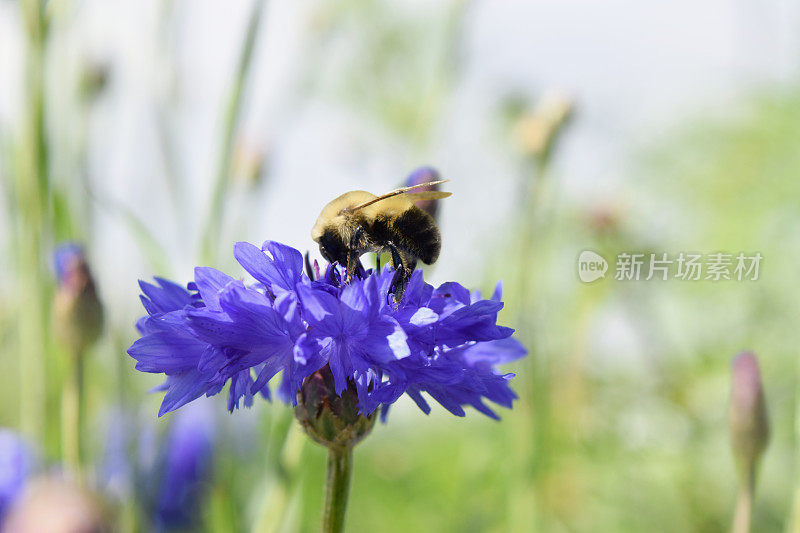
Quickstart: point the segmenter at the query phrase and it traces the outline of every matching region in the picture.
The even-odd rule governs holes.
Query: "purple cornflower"
[[[106,445],[105,453],[99,469],[99,481],[104,493],[115,497],[120,503],[135,500],[141,508],[142,516],[147,516],[152,531],[186,531],[196,527],[201,507],[213,479],[217,429],[211,402],[196,402],[172,416],[167,432],[159,433],[153,419],[137,420],[136,416],[118,409],[113,411],[105,439]]]
[[[159,416],[203,395],[215,395],[230,381],[228,406],[231,411],[243,400],[249,406],[257,393],[269,399],[268,384],[277,373],[283,373],[277,395],[284,401],[295,404],[302,381],[320,369],[330,369],[336,394],[354,385],[360,412],[367,415],[383,405],[383,412],[406,392],[426,414],[431,410],[421,393],[425,392],[458,417],[464,415],[463,406],[470,405],[489,416],[497,418],[484,399],[509,408],[516,396],[507,384],[514,374],[500,374],[494,366],[522,357],[527,351],[512,336],[513,330],[496,324],[498,311],[503,307],[499,288],[488,301],[452,281],[435,288],[423,282],[421,270],[414,273],[399,304],[388,294],[394,272],[387,268],[382,272],[367,270],[346,284],[341,266],[329,265],[322,276],[317,265],[307,276],[300,251],[268,240],[261,249],[249,243],[236,243],[234,257],[257,282],[249,285],[211,268],[196,268],[194,281],[183,287],[156,277],[157,285],[141,282],[142,301],[148,314],[136,324],[142,336],[128,350],[141,371],[166,374],[167,378],[162,388],[166,393]]]
[[[416,169],[409,174],[404,182],[404,186],[412,186],[437,181],[441,179],[441,177],[435,168],[428,166],[423,166]],[[415,203],[416,205],[428,213],[435,219],[437,218],[438,208],[439,202],[435,200],[426,200]],[[439,185],[434,185],[419,189],[421,191],[428,190],[439,190]]]
[[[19,496],[32,473],[34,465],[34,456],[30,449],[24,442],[21,437],[11,430],[0,428],[0,527],[10,507]]]
[[[196,523],[199,511],[210,477],[214,447],[214,430],[213,413],[205,406],[197,405],[196,408],[182,411],[172,425],[165,444],[164,454],[159,470],[161,474],[158,496],[153,511],[153,519],[158,530],[183,530]]]

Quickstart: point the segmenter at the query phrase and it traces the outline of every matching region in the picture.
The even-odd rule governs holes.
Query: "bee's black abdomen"
[[[418,207],[414,206],[391,221],[394,228],[393,237],[399,246],[419,258],[424,264],[432,264],[437,260],[441,247],[441,239],[439,231],[434,220],[429,214]]]
[[[396,241],[396,235],[390,217],[379,215],[374,220],[369,223],[369,234],[371,238],[379,247],[384,245],[387,243]]]

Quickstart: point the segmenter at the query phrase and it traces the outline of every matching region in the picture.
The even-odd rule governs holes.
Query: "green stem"
[[[45,124],[44,65],[47,27],[40,0],[25,0],[21,5],[27,40],[26,65],[26,106],[19,146],[16,198],[18,212],[16,241],[19,245],[19,269],[21,294],[19,359],[20,379],[20,425],[23,433],[36,440],[43,440],[46,425],[45,402],[45,328],[46,320],[44,312],[47,292],[41,269],[41,245],[44,241],[49,197],[48,150]]]
[[[83,464],[84,453],[82,440],[84,432],[85,415],[84,375],[83,353],[71,358],[69,371],[64,381],[61,411],[62,419],[61,427],[62,437],[62,450],[64,462],[75,470],[76,474],[80,475]]]
[[[322,532],[327,533],[340,533],[343,529],[352,472],[352,446],[342,448],[329,448],[325,489],[325,498],[322,523]]]
[[[747,471],[741,483],[736,505],[732,529],[732,533],[749,533],[751,529],[752,512],[755,483],[755,464],[747,465]]]
[[[800,477],[795,480],[794,498],[790,516],[790,524],[789,531],[800,531]],[[795,389],[795,408],[794,415],[795,419],[794,426],[794,439],[796,452],[795,463],[800,462],[800,389]]]
[[[732,531],[734,533],[749,533],[751,524],[752,506],[752,491],[743,486],[739,493],[736,506]]]

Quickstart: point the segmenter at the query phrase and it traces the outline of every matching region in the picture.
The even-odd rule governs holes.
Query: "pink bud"
[[[765,400],[758,362],[754,354],[749,352],[743,352],[734,358],[732,364],[732,381],[729,417],[733,452],[739,467],[741,475],[750,477],[754,475],[756,465],[768,442],[769,436],[769,427]]]

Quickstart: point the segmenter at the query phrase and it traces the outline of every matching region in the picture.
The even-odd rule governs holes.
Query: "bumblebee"
[[[366,252],[376,252],[379,262],[381,253],[390,253],[395,273],[390,290],[396,302],[401,299],[404,288],[419,259],[425,264],[432,264],[437,260],[441,247],[441,238],[439,230],[433,217],[414,203],[447,198],[452,193],[435,190],[414,191],[423,188],[431,187],[450,180],[440,180],[397,189],[379,196],[363,191],[350,191],[329,202],[323,209],[311,231],[312,239],[318,243],[321,255],[329,262],[336,262],[346,267],[348,281],[361,267],[359,259]]]

